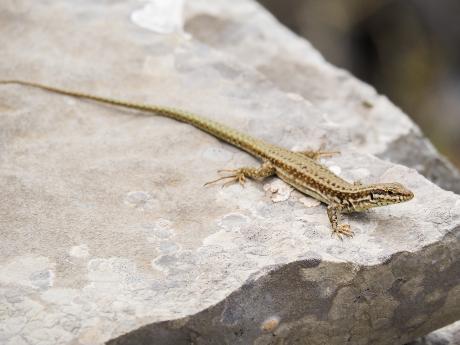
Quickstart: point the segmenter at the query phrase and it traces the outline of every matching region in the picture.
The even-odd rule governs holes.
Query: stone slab
[[[249,183],[247,187],[203,188],[219,168],[257,164],[253,158],[189,126],[166,119],[12,85],[2,85],[0,91],[0,343],[11,344],[251,344],[296,343],[327,344],[401,344],[459,318],[460,279],[458,239],[460,226],[460,197],[435,186],[411,169],[382,161],[349,146],[350,130],[333,121],[312,103],[282,92],[259,72],[185,34],[157,34],[132,22],[132,14],[144,5],[134,1],[117,2],[110,6],[90,1],[47,1],[47,6],[29,1],[0,3],[0,43],[2,47],[1,78],[21,78],[128,100],[168,105],[188,109],[289,148],[328,146],[342,148],[342,155],[323,162],[345,179],[366,182],[398,181],[407,185],[417,195],[411,202],[346,217],[356,232],[355,239],[342,242],[331,237],[324,206],[318,205],[273,178],[263,184]]]

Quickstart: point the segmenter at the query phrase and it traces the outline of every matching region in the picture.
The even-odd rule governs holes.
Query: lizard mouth
[[[412,200],[414,196],[414,193],[411,191],[405,188],[401,191],[400,190],[399,198],[402,202]]]
[[[386,184],[374,185],[378,190],[370,193],[370,198],[373,205],[372,207],[380,206],[384,206],[394,204],[405,202],[410,200],[414,198],[414,193],[402,185],[398,183],[384,183]]]
[[[405,196],[404,194],[404,200],[407,201],[413,199],[414,195],[414,193],[408,190],[408,192]]]
[[[389,203],[398,203],[407,201],[411,200],[414,196],[413,192],[409,190],[409,189],[398,183],[389,183],[384,186],[384,189],[382,194],[386,196],[384,198],[385,200],[386,198]]]

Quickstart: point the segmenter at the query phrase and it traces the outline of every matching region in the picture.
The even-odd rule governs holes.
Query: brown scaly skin
[[[327,212],[332,228],[333,234],[349,236],[354,235],[348,224],[339,224],[339,217],[341,213],[364,211],[371,208],[404,202],[413,198],[413,193],[399,183],[388,183],[365,185],[358,183],[351,184],[336,175],[316,160],[322,156],[329,156],[337,152],[314,151],[300,152],[293,152],[284,148],[276,146],[255,138],[214,121],[185,111],[167,107],[133,103],[57,88],[37,83],[17,80],[0,81],[0,84],[19,84],[39,88],[64,95],[88,99],[109,104],[153,113],[187,123],[249,153],[264,162],[259,168],[248,167],[232,170],[226,170],[229,174],[207,184],[226,179],[229,179],[224,185],[234,182],[244,185],[246,178],[262,179],[269,176],[276,175],[287,183],[302,192],[328,205]]]

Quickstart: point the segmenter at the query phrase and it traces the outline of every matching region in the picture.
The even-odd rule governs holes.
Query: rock
[[[346,217],[357,236],[343,242],[331,237],[325,207],[306,201],[299,192],[290,192],[274,178],[260,184],[250,181],[244,190],[238,186],[202,188],[203,183],[214,178],[216,169],[257,164],[250,156],[189,126],[166,119],[14,85],[0,85],[0,185],[0,344],[17,344],[258,344],[289,343],[308,344],[402,344],[460,318],[460,275],[459,258],[460,197],[435,186],[412,169],[380,160],[348,143],[351,131],[302,98],[284,93],[253,68],[184,34],[162,34],[147,30],[131,17],[142,18],[142,5],[135,1],[119,2],[109,7],[90,1],[49,1],[46,6],[30,1],[0,2],[1,78],[20,78],[127,100],[186,108],[288,148],[315,147],[339,147],[343,154],[323,161],[346,179],[367,182],[399,181],[415,192],[413,201]],[[188,9],[204,3],[188,2]]]
[[[438,330],[433,332],[426,336],[418,339],[415,341],[407,345],[460,345],[460,320],[450,325]]]
[[[188,17],[185,27],[194,37],[207,44],[235,57],[256,69],[291,97],[305,99],[312,103],[332,121],[347,129],[349,136],[348,145],[361,152],[374,154],[381,158],[413,168],[432,181],[445,189],[460,193],[460,174],[447,159],[441,156],[433,146],[423,135],[418,127],[398,108],[368,85],[358,80],[347,72],[329,64],[322,57],[309,43],[282,26],[260,5],[255,2],[247,0],[234,1],[240,6],[235,5],[230,8],[225,0],[215,0],[211,5],[205,0],[195,0],[187,13]]]

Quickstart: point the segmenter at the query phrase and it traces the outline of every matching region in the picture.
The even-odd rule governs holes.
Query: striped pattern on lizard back
[[[358,192],[358,187],[344,180],[336,175],[325,166],[307,157],[303,154],[272,145],[266,144],[265,152],[261,152],[259,157],[264,160],[268,160],[273,163],[277,176],[300,191],[317,199],[327,204],[336,203],[341,204],[346,194]]]

